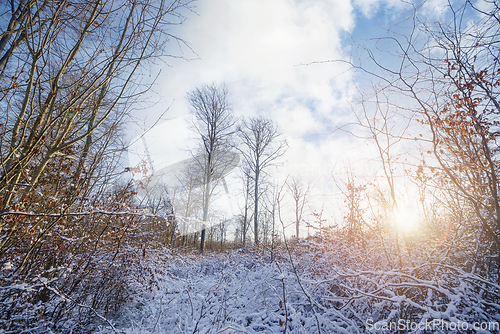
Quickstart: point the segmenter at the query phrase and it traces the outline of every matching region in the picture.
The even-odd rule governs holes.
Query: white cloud
[[[423,4],[421,14],[427,17],[428,18],[439,19],[449,8],[449,2],[446,0],[428,0]]]
[[[339,31],[352,28],[351,13],[352,9],[348,2],[315,2],[295,3],[287,0],[269,1],[262,0],[242,1],[216,0],[208,2],[203,2],[198,9],[199,16],[190,17],[180,31],[181,37],[190,42],[201,59],[188,62],[178,61],[171,62],[173,66],[165,70],[161,91],[170,96],[177,96],[177,101],[174,107],[185,111],[184,100],[185,92],[203,83],[224,81],[228,83],[237,113],[252,114],[273,105],[282,98],[292,97],[299,99],[318,99],[323,109],[330,105],[333,88],[329,82],[330,78],[344,70],[330,66],[326,69],[319,66],[296,66],[318,60],[342,58]],[[338,87],[342,91],[345,87]]]
[[[213,0],[198,2],[197,15],[190,15],[185,23],[172,31],[191,44],[200,59],[188,61],[178,59],[169,61],[171,67],[163,68],[156,91],[163,96],[167,104],[175,99],[168,117],[172,117],[187,114],[189,109],[185,96],[188,91],[207,82],[226,82],[235,114],[246,117],[260,115],[272,118],[279,126],[287,139],[290,147],[283,160],[287,162],[280,175],[295,174],[316,185],[315,193],[325,193],[333,191],[330,172],[343,162],[361,159],[370,154],[370,148],[338,134],[332,135],[314,136],[326,133],[333,123],[339,122],[338,117],[345,117],[342,113],[349,110],[347,103],[352,99],[354,87],[352,73],[345,64],[337,63],[302,65],[317,61],[346,59],[346,52],[343,48],[341,34],[354,28],[354,6],[366,6],[372,10],[377,7],[379,2],[368,0],[345,1],[325,0],[298,1],[286,0]],[[165,152],[158,152],[154,158],[159,163],[170,155]],[[152,110],[148,120],[151,124],[156,110]],[[186,51],[186,58],[194,57]]]
[[[408,2],[403,1],[399,0],[353,0],[353,3],[356,8],[363,13],[364,16],[370,18],[374,16],[378,11],[381,6],[385,6],[389,10],[396,11],[404,6],[408,5]]]
[[[332,110],[342,110],[351,96],[351,72],[344,73],[348,67],[340,63],[306,66],[300,65],[316,61],[344,58],[340,34],[353,28],[353,7],[349,1],[338,1],[244,0],[240,1],[214,0],[209,2],[200,2],[197,11],[199,16],[191,15],[176,33],[192,44],[200,59],[187,62],[182,60],[170,61],[172,67],[163,69],[159,91],[169,100],[175,99],[170,117],[185,114],[189,111],[185,98],[186,92],[206,82],[227,82],[235,113],[240,116],[264,115],[273,119],[287,135],[297,138],[314,132],[325,133],[325,117],[332,118]]]

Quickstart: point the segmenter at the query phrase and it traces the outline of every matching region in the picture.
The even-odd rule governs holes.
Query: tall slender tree
[[[224,163],[224,154],[229,151],[235,123],[230,105],[228,101],[228,92],[227,88],[224,84],[218,85],[212,83],[196,89],[188,93],[187,98],[195,118],[198,123],[195,128],[201,138],[204,152],[204,170],[203,203],[203,223],[201,235],[200,252],[204,251],[206,232],[206,224],[208,217],[210,200],[213,190],[213,180],[218,168]]]
[[[278,126],[273,123],[270,119],[260,117],[256,118],[251,118],[247,121],[243,121],[238,131],[238,135],[245,148],[240,151],[250,169],[254,183],[254,243],[259,244],[258,232],[259,192],[259,183],[266,169],[270,166],[281,156],[286,152],[287,144],[285,140],[279,140],[280,134],[278,130]]]
[[[310,184],[304,185],[300,178],[294,177],[287,183],[288,188],[293,200],[294,205],[295,217],[296,237],[299,238],[300,224],[303,220],[305,207],[308,202],[308,198],[310,190]]]

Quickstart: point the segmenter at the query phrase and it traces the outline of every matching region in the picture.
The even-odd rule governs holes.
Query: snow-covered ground
[[[193,333],[197,331],[201,333],[279,333],[284,329],[285,317],[283,290],[283,282],[285,283],[287,303],[288,327],[298,333],[307,333],[314,332],[315,322],[312,309],[299,293],[286,284],[292,279],[288,270],[280,274],[280,269],[268,256],[261,253],[248,253],[240,251],[233,251],[220,254],[209,254],[201,257],[197,254],[175,255],[154,253],[149,255],[149,261],[156,268],[155,287],[153,291],[138,296],[131,304],[124,308],[114,320],[116,329],[121,332],[130,333]],[[104,326],[101,332],[110,332],[109,326]]]
[[[346,243],[325,243],[301,240],[293,246],[291,256],[283,245],[279,250],[279,254],[273,262],[267,250],[239,250],[201,255],[195,252],[182,254],[165,251],[149,251],[143,264],[152,270],[150,278],[135,285],[136,296],[110,321],[114,325],[114,329],[104,322],[94,333],[283,333],[286,326],[286,333],[387,333],[399,331],[417,333],[498,333],[497,327],[500,320],[499,286],[449,265],[435,261],[419,263],[417,259],[404,268],[390,269],[384,261],[384,255],[374,247],[370,249],[350,248]]]

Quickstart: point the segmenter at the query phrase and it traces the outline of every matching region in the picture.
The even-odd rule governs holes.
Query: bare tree
[[[166,24],[182,23],[181,8],[189,5],[189,1],[171,0],[136,0],[120,2],[109,0],[68,1],[32,0],[12,0],[0,2],[0,212],[2,216],[2,235],[0,243],[0,263],[11,262],[13,267],[9,277],[3,276],[1,284],[3,288],[18,280],[31,282],[31,277],[45,277],[50,279],[50,288],[56,288],[85,307],[93,297],[92,305],[108,305],[107,298],[117,298],[112,289],[119,287],[111,268],[126,262],[120,254],[126,238],[138,230],[139,217],[133,218],[129,213],[137,208],[130,183],[112,190],[118,179],[119,157],[123,147],[120,136],[123,123],[128,119],[131,103],[139,103],[152,82],[137,80],[141,70],[151,59],[162,56],[166,42],[175,37],[166,32]],[[0,296],[2,306],[6,300],[32,300],[53,298],[48,294],[32,291],[30,295]],[[59,310],[39,312],[56,321],[65,314],[70,317],[69,308],[74,307],[65,301]],[[25,319],[19,324],[7,324],[11,331],[32,330],[24,326],[32,321]],[[3,319],[6,313],[0,312],[0,328],[5,329]],[[108,261],[106,269],[98,259],[102,256]],[[17,216],[21,211],[38,217]],[[66,272],[61,268],[72,268]]]
[[[295,210],[296,237],[299,238],[300,224],[303,220],[304,213],[304,209],[308,201],[308,197],[310,189],[310,185],[304,185],[300,179],[293,177],[287,183],[288,188],[293,199]]]
[[[31,192],[50,163],[58,156],[68,156],[78,162],[73,174],[76,188],[81,186],[82,174],[92,168],[90,164],[97,151],[96,142],[109,144],[108,135],[116,131],[126,114],[129,97],[139,93],[143,88],[134,84],[133,78],[141,63],[161,51],[161,43],[158,39],[161,34],[160,27],[166,17],[176,11],[181,4],[162,1],[133,2],[119,7],[113,1],[94,1],[79,3],[40,1],[19,2],[11,1],[10,22],[0,40],[1,78],[12,78],[1,82],[0,102],[4,111],[1,123],[6,125],[0,143],[2,149],[0,177],[0,189],[3,193],[2,207],[7,208],[19,198]],[[77,152],[68,154],[71,148],[77,148]],[[26,169],[31,171],[26,177]]]
[[[198,123],[197,131],[201,138],[203,145],[204,153],[204,180],[203,203],[203,224],[201,236],[200,251],[204,252],[206,229],[206,224],[208,217],[210,199],[214,188],[212,183],[217,172],[217,169],[224,160],[224,153],[229,150],[231,137],[234,132],[233,127],[235,123],[227,97],[228,93],[226,86],[223,84],[219,86],[213,83],[195,89],[188,93],[187,97],[193,113]]]
[[[285,140],[277,142],[280,135],[278,128],[270,119],[260,117],[258,118],[250,118],[248,122],[244,120],[238,131],[238,135],[245,147],[241,152],[251,171],[254,184],[254,240],[255,244],[259,244],[258,231],[258,222],[259,182],[265,170],[275,162],[275,160],[285,153],[287,148],[287,144]]]
[[[248,165],[245,160],[241,167],[241,178],[243,182],[243,186],[244,206],[242,217],[241,238],[243,246],[245,246],[247,237],[248,225],[248,221],[251,220],[251,216],[249,219],[249,209],[251,209],[252,183],[252,174]]]
[[[0,56],[1,60],[0,107],[2,111],[0,118],[0,212],[18,209],[47,212],[74,209],[70,206],[104,183],[105,174],[98,174],[106,158],[111,165],[117,161],[115,153],[119,150],[120,125],[127,116],[130,103],[137,100],[144,88],[134,81],[139,66],[152,57],[161,55],[163,35],[161,26],[167,22],[169,15],[178,15],[177,10],[188,3],[176,1],[135,1],[118,6],[113,1],[92,1],[84,2],[16,1],[0,5],[1,15],[10,23],[5,27],[0,25]],[[7,252],[10,246],[23,236],[17,234],[18,226],[14,224],[0,244],[0,254]],[[54,225],[49,223],[26,255],[26,260]],[[23,259],[19,269],[27,263]]]
[[[449,207],[461,242],[456,241],[448,254],[464,252],[463,263],[472,262],[477,270],[484,270],[484,274],[500,282],[500,213],[498,141],[500,137],[498,116],[500,112],[499,92],[499,43],[500,29],[498,23],[499,7],[496,1],[490,2],[488,7],[480,9],[469,1],[458,4],[449,2],[445,9],[449,16],[437,22],[431,22],[416,8],[412,8],[412,25],[405,34],[394,32],[380,39],[374,39],[375,44],[383,40],[392,44],[386,44],[384,48],[392,50],[379,57],[375,54],[372,46],[364,48],[371,64],[366,59],[352,64],[363,72],[379,79],[384,92],[393,92],[406,98],[397,100],[398,109],[407,111],[408,118],[419,122],[425,129],[414,139],[422,145],[422,158],[417,174],[419,180],[432,187],[443,196],[434,196],[435,202],[444,209]],[[381,134],[397,135],[391,129],[387,128]],[[487,265],[488,259],[497,259],[496,265]],[[391,175],[387,169],[388,182]],[[387,162],[385,169],[391,167]]]

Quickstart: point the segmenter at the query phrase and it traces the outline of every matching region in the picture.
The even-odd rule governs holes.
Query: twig
[[[284,241],[287,252],[289,256],[290,263],[292,267],[294,273],[297,279],[297,281],[302,291],[307,298],[309,302],[314,315],[315,316],[318,332],[320,334],[322,333],[318,316],[314,307],[316,303],[313,303],[313,301],[309,294],[307,293],[302,284],[293,261],[289,246],[288,245],[285,234],[285,227],[283,221],[281,217],[280,202],[280,198],[279,194],[280,194],[286,181],[285,181],[278,194],[277,199],[278,211],[279,219],[283,229]]]
[[[120,333],[113,325],[110,321],[103,316],[98,313],[95,309],[89,306],[82,304],[78,303],[71,298],[72,297],[66,296],[66,295],[55,288],[52,287],[42,280],[42,284],[49,290],[53,292],[66,301],[70,301],[76,305],[90,310],[91,311],[99,318],[107,323],[115,333]]]
[[[168,215],[164,216],[145,212],[135,212],[125,211],[119,212],[100,210],[94,210],[90,211],[76,212],[61,213],[55,214],[26,212],[18,211],[11,211],[0,213],[0,217],[8,215],[26,216],[33,217],[52,217],[56,218],[72,216],[84,216],[89,215],[100,214],[116,216],[128,215],[145,217],[152,218],[158,218],[165,219],[168,217],[174,217],[174,215]]]
[[[285,334],[287,329],[288,321],[287,301],[286,300],[286,288],[284,280],[284,275],[277,261],[275,261],[276,264],[281,275],[280,279],[282,284],[283,302],[282,301],[285,314],[285,320],[283,334]],[[280,304],[280,310],[281,308],[282,304],[281,306]]]

